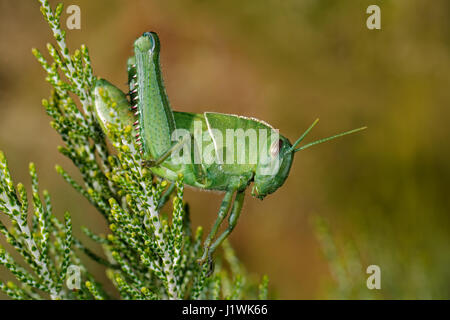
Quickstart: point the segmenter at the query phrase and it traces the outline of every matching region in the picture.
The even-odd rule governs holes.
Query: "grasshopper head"
[[[283,185],[289,174],[293,159],[293,154],[290,150],[292,146],[288,140],[281,136],[279,140],[274,142],[270,147],[268,154],[260,158],[260,160],[257,166],[254,178],[254,183],[252,191],[252,195],[262,200],[265,196],[274,192]]]

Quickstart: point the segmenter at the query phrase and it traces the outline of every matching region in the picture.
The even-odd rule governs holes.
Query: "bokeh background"
[[[249,272],[259,275],[268,274],[273,298],[289,299],[368,298],[450,298],[450,150],[449,145],[450,67],[450,2],[446,0],[296,0],[224,0],[214,1],[196,0],[174,1],[137,0],[64,1],[81,7],[81,30],[66,31],[71,49],[83,43],[89,47],[96,75],[106,78],[125,90],[126,76],[125,64],[135,38],[145,31],[158,31],[162,44],[161,57],[166,86],[173,109],[195,112],[212,111],[256,117],[271,123],[293,141],[318,116],[321,120],[307,141],[364,125],[370,127],[365,132],[297,153],[289,179],[282,188],[262,202],[247,195],[241,219],[230,240]],[[71,211],[76,235],[80,235],[79,226],[84,225],[99,233],[108,231],[105,222],[89,204],[57,175],[53,167],[57,162],[76,176],[76,169],[55,149],[62,141],[49,125],[49,120],[39,102],[49,95],[50,86],[44,81],[44,72],[31,54],[32,46],[45,51],[45,44],[53,40],[36,1],[0,0],[0,148],[8,157],[14,179],[29,185],[28,163],[33,160],[38,167],[41,185],[51,191],[56,212]],[[188,189],[185,198],[191,205],[193,225],[211,226],[221,200],[221,195]],[[365,269],[373,263],[381,267],[381,290],[367,290]],[[368,30],[366,8],[376,3],[381,7],[382,30]],[[105,272],[92,262],[88,264],[102,278]],[[9,278],[1,268],[0,278]]]

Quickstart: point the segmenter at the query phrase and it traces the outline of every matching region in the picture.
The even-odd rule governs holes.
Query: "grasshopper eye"
[[[270,150],[270,154],[272,157],[276,157],[279,153],[279,152],[283,145],[283,141],[280,139],[277,141],[276,141],[271,145]]]

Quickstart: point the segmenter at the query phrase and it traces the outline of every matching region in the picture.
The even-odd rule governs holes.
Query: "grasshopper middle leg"
[[[209,234],[204,243],[204,251],[202,257],[197,261],[202,264],[206,261],[206,259],[211,255],[210,250],[211,244],[215,237],[222,223],[227,215],[229,210],[231,206],[232,198],[234,193],[234,189],[233,191],[227,191],[225,195],[221,205],[219,209],[218,216]]]
[[[212,243],[213,239],[214,239],[221,224],[224,220],[228,211],[230,208],[232,195],[234,191],[228,192],[225,196],[219,211],[219,215],[213,228],[205,241],[204,248],[204,252],[202,258],[198,260],[201,264],[207,261],[210,265],[210,270],[208,273],[208,275],[212,273],[213,267],[212,259],[212,255],[217,248],[229,235],[232,231],[236,225],[241,211],[245,194],[245,190],[241,191],[237,191],[236,196],[234,200],[232,209],[228,219],[228,226],[226,230]]]

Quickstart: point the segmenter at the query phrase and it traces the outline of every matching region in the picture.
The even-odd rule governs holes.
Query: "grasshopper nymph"
[[[157,34],[153,32],[146,32],[134,42],[134,56],[128,59],[129,101],[123,92],[105,80],[101,79],[97,81],[94,91],[96,113],[105,133],[109,135],[107,123],[112,120],[108,106],[102,98],[101,92],[107,92],[109,97],[114,100],[120,123],[126,126],[134,126],[134,131],[141,148],[142,165],[147,167],[157,176],[172,181],[182,172],[186,184],[199,189],[216,190],[225,193],[216,221],[205,241],[203,254],[199,261],[212,263],[212,255],[215,250],[232,231],[238,220],[242,207],[246,189],[253,182],[252,195],[260,199],[276,191],[288,177],[295,153],[317,144],[365,129],[365,127],[345,132],[298,147],[300,143],[317,122],[317,120],[292,144],[267,123],[256,119],[227,114],[208,112],[201,114],[172,111],[163,83],[159,60],[160,44]],[[217,232],[229,211],[228,226],[222,234],[216,237]],[[180,153],[182,148],[185,161],[174,161],[173,156]],[[173,137],[179,130],[184,133],[182,138],[174,141]],[[201,150],[209,150],[209,157],[205,157]],[[228,137],[225,144],[223,140],[224,136]]]

